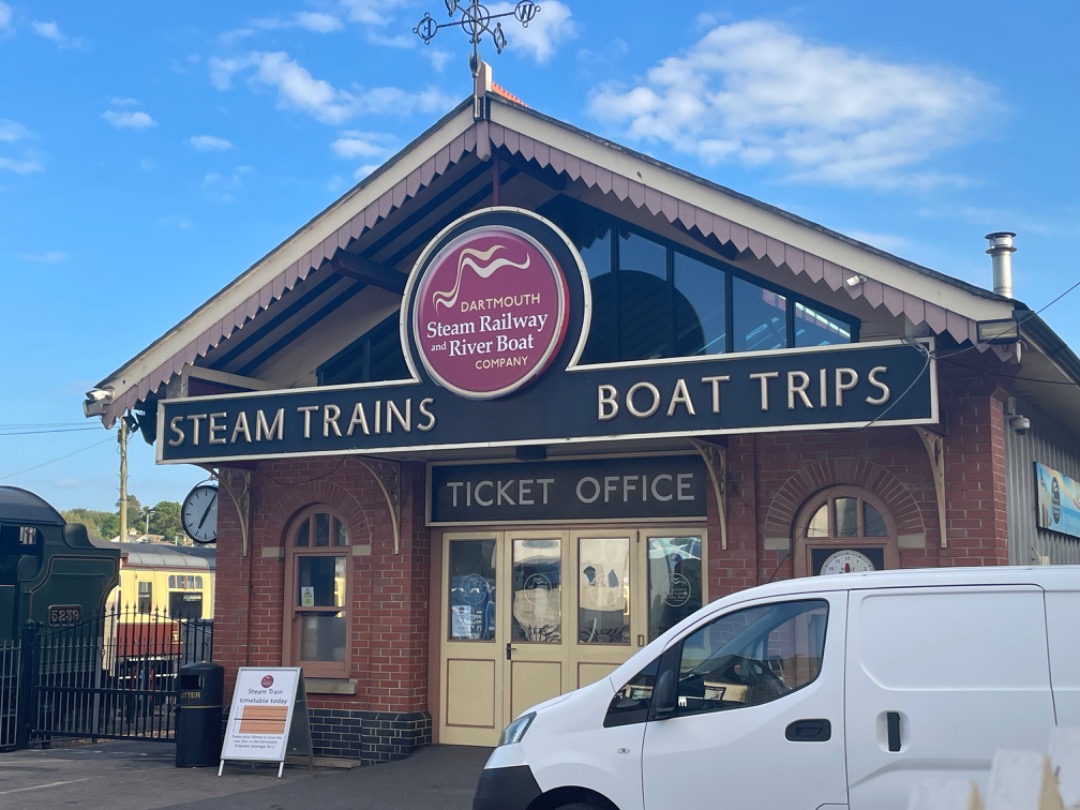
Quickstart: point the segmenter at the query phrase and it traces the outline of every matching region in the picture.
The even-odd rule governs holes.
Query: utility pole
[[[128,429],[126,421],[122,418],[118,421],[119,429],[120,477],[120,502],[119,506],[120,524],[120,542],[125,542],[127,538],[127,529],[128,525],[127,514],[128,501],[127,494],[127,441]]]

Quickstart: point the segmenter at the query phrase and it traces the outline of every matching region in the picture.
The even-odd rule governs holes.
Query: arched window
[[[349,664],[348,595],[350,589],[348,528],[340,518],[323,505],[316,505],[299,514],[290,526],[287,540],[286,605],[283,660],[287,665],[304,667],[306,676],[347,677]]]
[[[795,572],[802,576],[837,573],[849,573],[898,567],[899,562],[895,524],[883,503],[875,495],[855,487],[837,486],[819,492],[808,501],[799,512],[794,525],[795,541]]]

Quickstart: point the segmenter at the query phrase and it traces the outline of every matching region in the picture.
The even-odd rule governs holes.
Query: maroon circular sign
[[[466,398],[489,399],[507,395],[534,379],[547,367],[566,334],[567,288],[562,271],[547,249],[529,234],[504,225],[487,225],[468,230],[440,248],[424,269],[416,294],[413,323],[414,337],[425,369],[441,385]]]
[[[273,685],[274,681],[273,677],[270,675],[265,675],[260,681],[262,688],[268,688]]]

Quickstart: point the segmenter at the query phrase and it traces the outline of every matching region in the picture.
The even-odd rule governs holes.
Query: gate
[[[130,739],[169,741],[174,740],[178,671],[184,664],[212,660],[212,621],[174,619],[163,613],[141,613],[131,609],[109,613],[89,621],[57,627],[26,626],[20,643],[0,651],[0,679],[11,673],[0,686],[0,748],[21,748],[36,744],[49,745],[53,738]]]

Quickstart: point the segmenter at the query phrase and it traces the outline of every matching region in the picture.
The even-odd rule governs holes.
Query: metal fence
[[[56,737],[173,740],[179,668],[186,664],[212,660],[212,621],[173,619],[161,612],[141,613],[135,609],[123,609],[77,625],[46,628],[27,625],[19,642],[0,652],[1,677],[0,748],[25,747],[36,744],[47,745]]]

